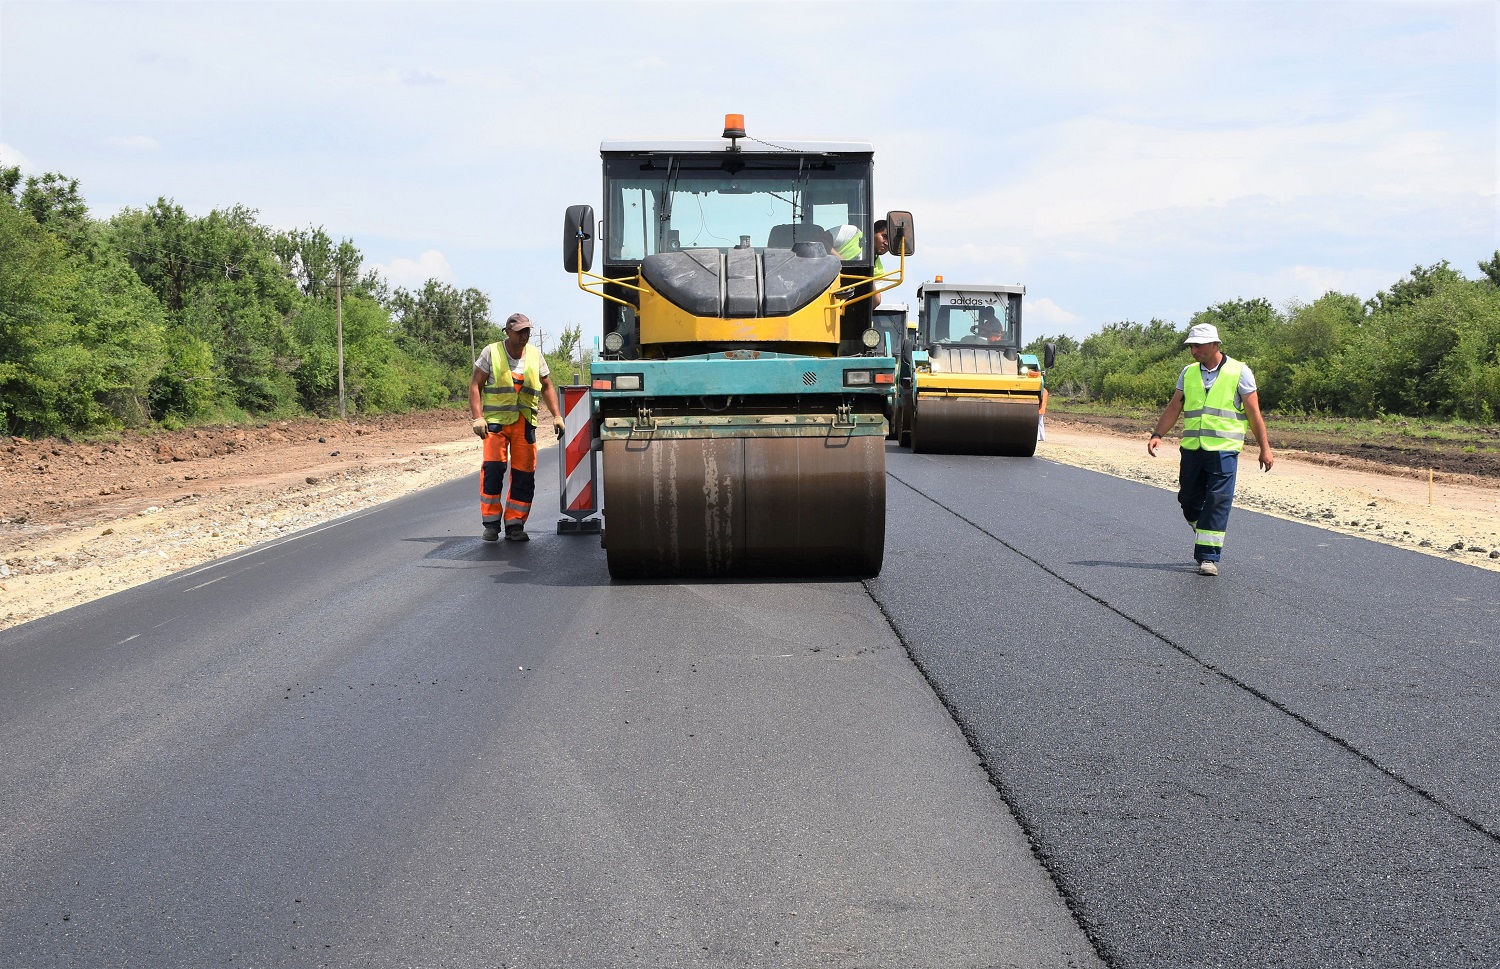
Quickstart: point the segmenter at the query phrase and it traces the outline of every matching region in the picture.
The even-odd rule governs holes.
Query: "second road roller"
[[[917,452],[1018,456],[1034,455],[1043,397],[1044,368],[1051,368],[1056,351],[1050,342],[1044,348],[1044,361],[1022,351],[1022,304],[1025,288],[1019,285],[945,283],[941,276],[918,287],[918,316],[914,332],[909,330],[901,352],[899,386],[893,422],[899,443]]]
[[[583,289],[603,299],[602,352],[591,368],[594,434],[602,452],[604,543],[609,571],[616,578],[765,575],[875,575],[883,564],[885,526],[885,438],[894,397],[896,361],[870,323],[873,297],[902,283],[906,258],[916,250],[913,219],[906,211],[887,212],[887,240],[899,268],[878,273],[873,210],[873,148],[866,142],[761,142],[746,135],[742,115],[728,115],[719,141],[605,141],[601,146],[604,197],[600,219],[589,204],[568,207],[564,225],[564,266]],[[593,272],[595,242],[602,246],[602,270]]]

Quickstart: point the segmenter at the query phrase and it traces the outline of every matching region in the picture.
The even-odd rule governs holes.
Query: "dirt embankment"
[[[1467,439],[1461,443],[1422,435],[1436,428],[1416,419],[1404,419],[1389,426],[1399,433],[1383,438],[1315,427],[1292,418],[1267,418],[1274,447],[1299,453],[1301,460],[1317,461],[1331,466],[1382,474],[1421,474],[1424,478],[1430,470],[1448,482],[1474,484],[1500,481],[1500,426],[1478,426],[1471,428]],[[1151,424],[1138,418],[1115,415],[1063,413],[1053,416],[1072,426],[1124,437],[1138,437],[1151,431]]]
[[[0,440],[0,628],[24,622],[477,470],[479,447],[463,411],[443,410],[341,422],[311,419],[273,422],[253,427],[213,427],[89,442]],[[1394,465],[1341,451],[1301,453],[1294,442],[1277,440],[1281,456],[1272,474],[1242,473],[1237,505],[1500,570],[1500,467],[1485,473],[1438,471],[1429,503],[1426,472],[1388,473]],[[1139,422],[1125,422],[1121,436],[1092,418],[1088,424],[1052,416],[1038,455],[1175,490],[1176,459],[1171,447],[1157,459],[1147,458]],[[1448,466],[1419,460],[1416,467]]]

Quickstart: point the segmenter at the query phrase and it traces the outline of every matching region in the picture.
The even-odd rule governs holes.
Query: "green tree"
[[[554,385],[559,386],[570,384],[584,373],[587,360],[581,355],[581,327],[576,325],[563,328],[558,338],[556,348],[544,353]]]
[[[1432,295],[1445,286],[1466,281],[1460,272],[1450,267],[1447,259],[1428,267],[1415,266],[1408,277],[1397,282],[1387,291],[1383,290],[1370,300],[1368,304],[1372,310],[1386,311],[1409,305],[1421,299]]]
[[[171,344],[187,367],[187,380],[203,385],[205,377],[197,372],[198,350],[207,345],[213,357],[213,407],[230,417],[237,412],[272,413],[297,408],[298,398],[292,374],[300,364],[300,354],[288,322],[300,294],[295,283],[274,252],[268,232],[257,222],[255,211],[238,206],[197,218],[164,198],[146,210],[126,209],[110,221],[113,241],[127,254],[135,271],[166,308],[170,325],[179,332]],[[200,386],[189,393],[180,385],[159,387],[158,394],[174,408],[191,401],[204,404]],[[206,411],[182,417],[207,417]]]
[[[331,294],[338,280],[342,279],[347,296],[350,292],[368,296],[376,295],[382,284],[377,273],[372,272],[360,276],[363,255],[350,239],[343,239],[336,245],[322,227],[276,233],[270,239],[272,250],[305,295],[312,298],[322,298]]]
[[[117,251],[102,242],[97,224],[91,221],[75,180],[51,174],[41,179],[30,179],[19,204],[7,194],[0,203],[10,240],[0,248],[10,268],[26,265],[24,280],[7,280],[4,290],[11,297],[0,324],[8,334],[4,347],[12,404],[7,423],[29,433],[51,433],[144,424],[150,420],[149,385],[163,363],[163,322],[159,306]]]
[[[0,411],[7,434],[28,435],[51,433],[65,426],[69,382],[75,359],[70,349],[75,343],[72,322],[62,306],[62,295],[68,285],[63,244],[17,207],[8,195],[0,201]]]
[[[9,200],[13,205],[18,202],[16,191],[22,180],[22,176],[18,166],[0,166],[0,201]]]
[[[1057,363],[1048,376],[1048,387],[1062,395],[1115,403],[1154,404],[1166,400],[1181,364],[1176,362],[1183,335],[1171,324],[1157,318],[1144,325],[1129,321],[1106,325],[1100,332],[1089,336],[1072,352],[1059,355]]]
[[[1500,378],[1500,362],[1496,358],[1496,346],[1500,341],[1500,298],[1487,284],[1469,281],[1447,269],[1445,262],[1433,268],[1445,271],[1426,274],[1420,287],[1398,285],[1377,306],[1346,347],[1329,364],[1343,393],[1339,401],[1343,412],[1357,417],[1396,414],[1423,417],[1460,417],[1485,420],[1497,412],[1492,383]]]
[[[1285,323],[1284,317],[1263,297],[1247,300],[1233,300],[1217,304],[1194,315],[1189,322],[1189,326],[1207,323],[1215,325],[1219,332],[1226,352],[1237,359],[1253,362],[1263,358],[1273,337]]]
[[[1491,286],[1500,287],[1500,250],[1497,250],[1490,260],[1480,260],[1477,264],[1485,278]]]
[[[1329,292],[1311,304],[1292,304],[1283,324],[1269,333],[1255,367],[1263,409],[1288,409],[1304,412],[1335,411],[1340,405],[1343,392],[1330,367],[1330,362],[1355,338],[1367,315],[1365,305],[1359,296]]]
[[[399,287],[387,302],[396,326],[399,345],[414,356],[428,358],[459,374],[465,386],[476,352],[487,344],[503,338],[503,333],[489,318],[489,300],[482,292],[472,288],[461,290],[435,279],[429,279],[416,294]]]

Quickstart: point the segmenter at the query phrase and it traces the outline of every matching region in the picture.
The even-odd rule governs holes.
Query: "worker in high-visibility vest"
[[[1212,324],[1193,325],[1185,342],[1196,362],[1184,368],[1177,381],[1175,392],[1148,441],[1148,454],[1154,458],[1163,435],[1174,426],[1179,415],[1185,416],[1181,448],[1179,503],[1195,534],[1194,557],[1201,575],[1218,575],[1237,472],[1237,459],[1245,441],[1247,425],[1253,431],[1259,446],[1259,467],[1269,472],[1275,460],[1258,403],[1257,383],[1249,366],[1222,353],[1218,329]]]
[[[828,234],[833,253],[846,262],[857,258],[862,254],[864,241],[862,233],[857,227],[851,224],[845,224],[834,227]],[[887,220],[878,220],[873,227],[875,246],[875,256],[872,277],[883,275],[883,268],[880,256],[889,253],[889,244]],[[874,296],[872,306],[880,305],[880,293]]]
[[[526,314],[514,313],[505,322],[505,340],[485,346],[474,365],[469,393],[473,432],[483,441],[480,496],[483,541],[496,542],[503,526],[507,541],[529,541],[524,527],[534,498],[537,445],[538,400],[544,400],[551,413],[556,437],[563,437],[563,420],[545,357],[529,342],[532,324]],[[509,494],[503,494],[507,468],[510,475]]]
[[[890,252],[888,223],[886,219],[876,220],[872,227],[875,250],[874,275],[878,277],[884,273],[881,256]]]

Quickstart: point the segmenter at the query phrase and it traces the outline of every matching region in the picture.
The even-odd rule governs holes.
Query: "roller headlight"
[[[873,328],[869,328],[863,332],[861,339],[864,347],[868,350],[874,350],[880,343],[881,337],[877,329]]]
[[[603,343],[605,350],[611,353],[618,353],[623,348],[624,342],[623,336],[617,331],[612,331],[604,336]]]

